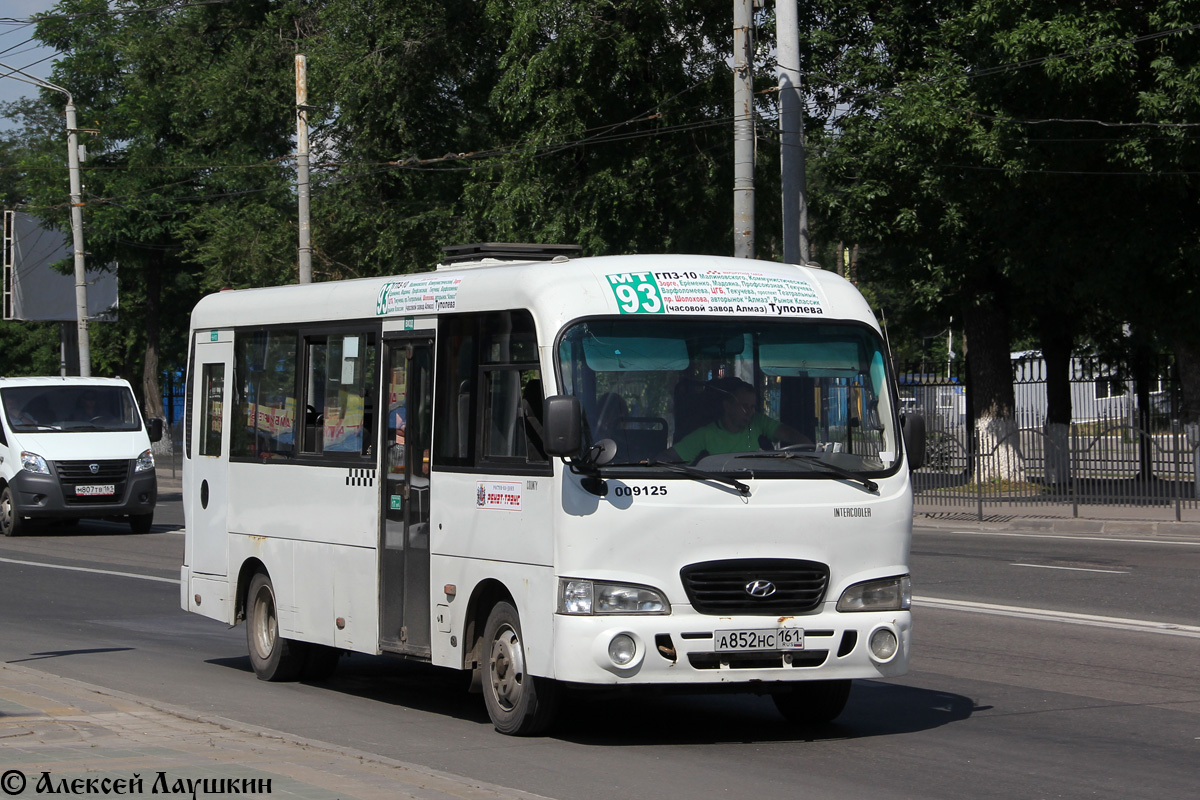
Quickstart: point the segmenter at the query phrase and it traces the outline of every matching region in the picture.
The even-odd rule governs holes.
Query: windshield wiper
[[[819,466],[832,473],[844,478],[861,483],[867,490],[873,492],[878,489],[878,484],[868,478],[849,470],[821,459],[819,455],[811,453],[799,453],[786,448],[782,450],[742,454],[735,456],[737,458],[774,458],[797,459],[809,466]]]
[[[711,473],[678,462],[667,462],[651,459],[641,463],[651,467],[663,467],[669,470],[681,473],[697,479],[723,483],[735,487],[742,496],[750,496],[750,487],[737,479],[715,473]]]

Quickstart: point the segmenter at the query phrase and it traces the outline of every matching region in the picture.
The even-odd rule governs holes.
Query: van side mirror
[[[567,395],[555,395],[546,398],[544,402],[544,443],[547,454],[559,457],[573,457],[579,454],[582,441],[582,412],[578,397]]]
[[[147,421],[147,430],[149,439],[152,443],[156,443],[162,439],[164,430],[163,425],[163,420],[160,418],[154,418]]]
[[[925,462],[926,440],[926,425],[923,415],[911,412],[901,416],[901,422],[903,441],[910,469],[915,470],[923,466]]]

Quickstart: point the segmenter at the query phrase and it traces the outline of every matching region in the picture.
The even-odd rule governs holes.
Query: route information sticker
[[[386,283],[381,289],[377,300],[376,315],[382,316],[428,312],[453,311],[456,306],[457,294],[463,278],[455,277],[430,276],[408,278]]]
[[[664,271],[608,274],[607,281],[622,314],[719,314],[773,316],[820,316],[826,314],[822,301],[810,282],[802,276],[786,277],[736,270]]]

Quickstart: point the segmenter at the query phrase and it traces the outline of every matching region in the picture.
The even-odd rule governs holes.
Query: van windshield
[[[608,439],[617,446],[611,466],[656,468],[655,462],[677,461],[716,472],[835,478],[834,467],[862,475],[890,470],[899,458],[898,428],[884,346],[876,331],[864,325],[822,320],[630,320],[625,318],[585,320],[568,328],[560,341],[559,360],[564,392],[578,396],[584,413],[584,439],[589,445]]]
[[[3,408],[10,427],[14,432],[130,431],[135,431],[141,428],[141,420],[131,391],[123,386],[79,385],[31,386],[10,387],[0,390]]]

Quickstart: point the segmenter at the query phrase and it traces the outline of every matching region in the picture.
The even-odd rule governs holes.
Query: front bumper
[[[157,486],[156,470],[148,470],[143,472],[130,472],[123,481],[113,484],[118,488],[114,495],[98,498],[82,498],[69,495],[56,474],[43,474],[21,471],[14,475],[10,481],[14,505],[14,513],[27,517],[43,519],[74,519],[151,514],[156,504]]]
[[[911,611],[841,613],[828,602],[819,613],[787,618],[752,616],[720,617],[696,614],[689,605],[675,605],[669,615],[576,616],[554,615],[555,679],[576,683],[643,685],[666,684],[709,685],[765,682],[896,677],[907,672],[911,639]],[[714,652],[715,631],[772,629],[781,624],[805,629],[805,647],[797,651]],[[636,655],[627,666],[618,666],[609,655],[609,644],[619,633],[631,637],[636,644]],[[879,660],[870,653],[869,640],[880,628],[890,630],[898,640],[895,655]]]

